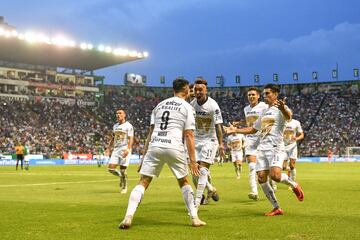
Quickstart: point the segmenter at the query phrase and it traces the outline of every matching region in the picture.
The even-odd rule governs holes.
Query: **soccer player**
[[[248,195],[249,199],[258,200],[258,192],[256,180],[256,173],[255,169],[257,160],[257,148],[259,144],[260,140],[260,131],[255,133],[246,135],[245,146],[245,153],[246,157],[249,167],[249,183],[251,191]],[[251,127],[254,123],[261,115],[264,110],[268,108],[268,105],[263,102],[259,101],[261,92],[258,88],[252,87],[247,90],[247,97],[249,105],[244,108],[244,111],[246,122],[247,127]]]
[[[205,186],[208,188],[208,201],[211,197],[215,202],[219,200],[216,188],[212,186],[208,178],[210,174],[209,168],[213,164],[217,150],[219,150],[220,158],[224,158],[224,153],[222,129],[222,117],[220,109],[215,100],[207,96],[207,81],[199,77],[195,82],[195,99],[190,103],[194,108],[196,112],[196,125],[195,136],[196,158],[200,166],[200,174],[197,186],[195,203],[197,207],[200,205]]]
[[[232,126],[224,128],[227,133],[235,132],[245,134],[252,134],[261,131],[261,136],[259,145],[257,149],[258,151],[256,168],[258,179],[264,193],[273,206],[273,210],[269,213],[265,213],[265,216],[271,216],[282,215],[283,211],[280,207],[273,190],[269,183],[268,175],[274,181],[283,183],[290,186],[300,202],[304,200],[304,194],[299,184],[284,173],[282,173],[282,155],[284,152],[284,144],[283,137],[286,121],[292,120],[292,112],[285,104],[285,98],[282,100],[278,100],[278,96],[280,91],[278,86],[274,84],[266,84],[263,91],[265,101],[269,106],[255,122],[253,126],[241,129],[238,129]]]
[[[283,170],[287,169],[288,158],[290,161],[289,165],[290,169],[290,178],[295,181],[296,177],[296,171],[295,164],[298,156],[297,145],[297,141],[301,141],[304,137],[304,133],[301,126],[300,122],[298,120],[292,119],[291,121],[286,123],[284,134],[285,152],[285,158],[283,164]]]
[[[25,150],[24,146],[19,142],[15,148],[16,158],[17,156],[16,165],[16,170],[18,170],[18,165],[20,160],[21,166],[21,170],[23,170],[23,165]]]
[[[228,146],[231,150],[231,158],[233,165],[234,163],[235,171],[237,179],[240,179],[240,175],[242,168],[243,154],[243,150],[244,142],[245,138],[243,134],[238,134],[234,133],[230,135],[229,135],[227,139],[227,144]]]
[[[114,175],[120,177],[120,183],[121,193],[124,194],[127,192],[127,175],[126,170],[128,166],[133,144],[134,134],[134,130],[132,124],[126,120],[126,113],[124,109],[118,109],[116,112],[116,116],[118,121],[113,127],[113,133],[110,141],[106,150],[105,155],[109,156],[111,150],[114,146],[109,162],[108,167],[108,171]],[[120,172],[116,169],[119,164],[120,166]]]
[[[133,217],[137,208],[141,201],[145,191],[148,187],[154,177],[159,175],[164,164],[167,164],[176,178],[181,189],[184,201],[187,209],[191,217],[192,226],[197,227],[206,225],[206,223],[200,220],[198,217],[194,202],[193,191],[188,178],[188,165],[184,149],[184,142],[186,143],[189,157],[189,167],[192,174],[199,175],[199,167],[196,161],[195,154],[194,138],[195,120],[194,116],[195,114],[193,109],[186,100],[189,94],[189,84],[187,80],[181,79],[175,79],[173,82],[174,97],[169,98],[159,103],[153,110],[151,116],[150,130],[145,147],[145,155],[140,165],[140,181],[131,192],[125,217],[118,227],[125,230],[131,226]]]

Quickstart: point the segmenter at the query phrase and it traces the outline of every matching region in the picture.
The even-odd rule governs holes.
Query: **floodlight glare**
[[[92,50],[93,49],[93,45],[91,44],[87,44],[87,49]]]
[[[120,55],[123,56],[128,56],[129,52],[127,49],[121,49],[120,51]]]
[[[18,36],[18,32],[16,30],[12,30],[11,32],[11,36],[16,37]]]
[[[145,51],[144,53],[143,51],[143,55],[146,59],[149,55],[149,53]]]
[[[130,57],[136,57],[137,56],[137,52],[135,51],[131,51],[129,54]]]
[[[140,52],[138,52],[137,57],[139,58],[143,58],[143,54]]]
[[[105,51],[106,53],[110,53],[112,51],[111,47],[107,46],[106,48],[105,46]]]
[[[88,49],[87,48],[87,43],[84,43],[84,42],[80,44],[80,48],[84,50]]]
[[[98,46],[98,50],[102,52],[106,49],[105,48],[104,45],[99,44],[101,45]]]

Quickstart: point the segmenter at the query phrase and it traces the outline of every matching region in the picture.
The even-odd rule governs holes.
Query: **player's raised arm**
[[[186,144],[189,156],[189,164],[190,170],[193,175],[198,176],[200,175],[199,168],[199,167],[196,161],[195,152],[195,144],[194,131],[192,130],[185,130],[184,133],[185,142]]]

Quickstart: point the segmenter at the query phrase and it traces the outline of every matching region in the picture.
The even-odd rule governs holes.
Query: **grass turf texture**
[[[221,166],[215,165],[211,167],[213,182],[220,194],[220,201],[201,206],[199,215],[208,225],[201,228],[192,228],[177,183],[166,166],[159,178],[154,180],[146,192],[134,218],[133,225],[129,230],[119,230],[118,225],[125,213],[130,192],[139,179],[134,166],[128,168],[129,182],[128,194],[119,194],[119,181],[103,167],[91,166],[45,166],[31,167],[30,171],[15,171],[15,167],[0,167],[0,235],[2,240],[11,239],[173,239],[360,239],[360,163],[301,163],[297,165],[298,178],[305,192],[305,202],[298,202],[294,194],[284,184],[278,184],[277,198],[285,212],[285,216],[266,217],[262,215],[272,208],[259,187],[260,200],[256,202],[248,199],[248,168],[245,164],[240,181],[236,179],[232,164],[228,163]]]

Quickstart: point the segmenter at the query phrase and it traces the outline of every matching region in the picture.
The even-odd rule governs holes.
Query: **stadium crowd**
[[[105,94],[103,104],[92,106],[70,106],[55,102],[44,102],[0,100],[0,152],[5,153],[12,152],[18,141],[30,148],[30,152],[34,154],[43,154],[49,157],[61,158],[65,152],[78,153],[89,153],[96,154],[97,149],[107,145],[113,125],[116,121],[115,114],[116,109],[123,108],[127,110],[127,118],[134,125],[135,133],[133,152],[141,155],[149,125],[151,110],[163,99],[171,95],[171,91],[164,90],[159,93],[146,90],[146,94],[132,91],[118,91]],[[360,112],[360,92],[345,89],[329,93],[321,92],[304,93],[300,91],[286,95],[288,104],[294,113],[294,118],[300,121],[305,132],[305,139],[299,143],[300,156],[326,156],[328,149],[332,149],[335,155],[345,155],[345,146],[360,146]],[[225,124],[237,120],[244,119],[243,107],[247,104],[244,93],[235,88],[221,91],[215,88],[208,93],[217,101],[222,111]]]

